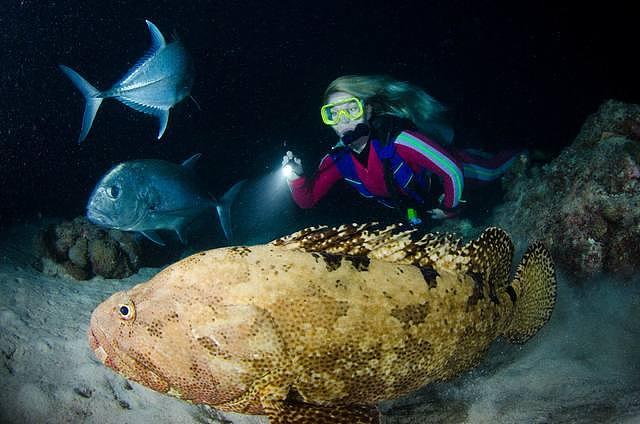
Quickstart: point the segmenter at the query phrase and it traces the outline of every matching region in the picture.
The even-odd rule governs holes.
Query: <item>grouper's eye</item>
[[[113,185],[106,188],[106,190],[105,190],[108,196],[112,199],[116,199],[119,197],[120,193],[120,189],[117,185]]]
[[[132,302],[128,304],[122,304],[117,307],[117,311],[121,320],[131,320],[135,319],[135,308]]]

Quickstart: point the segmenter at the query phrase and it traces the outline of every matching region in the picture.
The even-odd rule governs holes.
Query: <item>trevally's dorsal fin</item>
[[[166,42],[160,30],[151,22],[149,20],[145,20],[151,35],[151,46],[143,56],[139,58],[136,62],[118,82],[114,84],[114,85],[110,91],[116,92],[126,86],[128,83],[136,78],[144,64],[148,61],[160,50],[166,46]]]
[[[163,35],[157,27],[149,20],[145,20],[150,32],[151,38],[151,46],[150,51],[156,51],[166,46],[166,42]]]
[[[451,235],[444,235],[436,233],[429,233],[419,238],[417,229],[405,227],[401,224],[395,224],[384,226],[377,223],[343,225],[338,227],[310,227],[270,242],[274,245],[283,246],[288,249],[355,256],[362,256],[394,263],[411,264],[423,267],[432,266],[442,258],[457,257],[460,246],[460,241]]]

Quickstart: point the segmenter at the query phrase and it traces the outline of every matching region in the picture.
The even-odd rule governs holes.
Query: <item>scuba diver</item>
[[[419,87],[384,76],[347,75],[337,78],[326,89],[321,114],[323,122],[334,130],[339,138],[338,142],[322,160],[312,176],[304,176],[301,160],[289,150],[283,158],[282,165],[294,201],[302,208],[311,208],[321,200],[338,180],[343,179],[365,197],[374,199],[386,206],[397,208],[411,225],[421,224],[426,216],[438,220],[458,216],[465,184],[488,182],[500,177],[524,151],[507,151],[491,157],[482,152],[444,147],[452,144],[454,133],[445,116],[445,107]]]

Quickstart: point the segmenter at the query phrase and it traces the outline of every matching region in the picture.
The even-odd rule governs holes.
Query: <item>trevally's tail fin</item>
[[[231,219],[231,207],[238,193],[246,181],[247,180],[241,180],[232,186],[222,197],[217,203],[216,206],[217,211],[223,231],[227,240],[231,240],[233,236],[232,234]]]
[[[69,77],[74,84],[81,92],[85,98],[86,103],[83,118],[82,126],[78,141],[79,144],[85,139],[92,125],[94,119],[103,99],[101,96],[101,92],[94,87],[89,83],[74,70],[64,65],[59,65],[60,69]]]

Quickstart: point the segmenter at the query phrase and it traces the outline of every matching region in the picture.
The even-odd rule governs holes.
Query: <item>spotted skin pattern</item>
[[[555,302],[555,273],[550,256],[542,244],[534,244],[525,255],[513,280],[509,282],[513,249],[509,236],[498,228],[488,228],[479,238],[464,245],[452,235],[428,234],[421,237],[399,225],[385,227],[369,223],[334,227],[312,227],[263,245],[221,248],[195,254],[168,267],[147,282],[110,297],[92,313],[88,339],[97,357],[108,367],[148,387],[194,403],[203,403],[226,411],[267,415],[272,423],[378,423],[377,401],[396,398],[431,382],[450,379],[479,364],[492,341],[502,334],[515,343],[525,343],[549,318]]]

